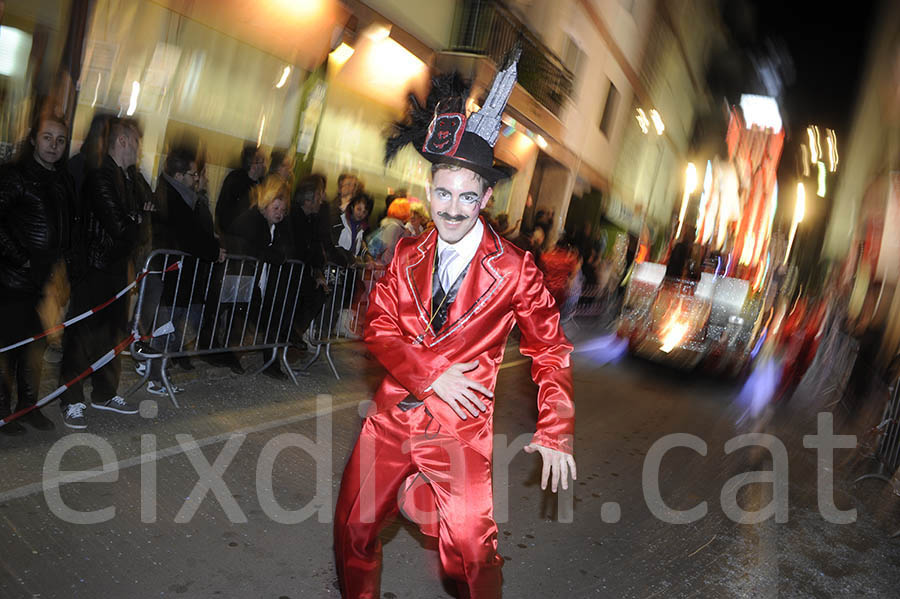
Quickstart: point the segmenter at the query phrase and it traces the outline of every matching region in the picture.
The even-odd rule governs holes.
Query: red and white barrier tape
[[[131,290],[145,277],[150,274],[164,274],[179,269],[181,265],[181,261],[177,261],[162,271],[150,271],[144,270],[138,275],[134,281],[120,291],[114,296],[101,304],[76,316],[64,322],[54,326],[37,335],[22,340],[7,346],[0,348],[0,354],[28,344],[72,325],[80,321],[105,308],[123,296]]]
[[[145,340],[151,338],[149,335],[140,337],[132,333],[115,347],[99,358],[85,370],[74,378],[65,383],[33,405],[12,414],[0,420],[0,427],[27,414],[33,410],[40,408],[57,398],[64,392],[73,385],[109,363],[113,358],[124,350],[133,341],[138,339]]]

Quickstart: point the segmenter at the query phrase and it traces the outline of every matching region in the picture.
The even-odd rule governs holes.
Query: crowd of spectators
[[[209,310],[198,309],[198,289],[207,289],[218,302],[226,254],[250,256],[262,262],[248,310],[252,317],[273,309],[274,285],[266,285],[267,273],[290,258],[306,264],[300,284],[300,296],[290,334],[291,342],[303,347],[303,335],[324,302],[328,291],[323,273],[326,264],[387,263],[399,238],[420,233],[427,227],[428,212],[402,190],[387,196],[381,226],[368,225],[374,202],[357,176],[343,173],[337,181],[337,195],[329,202],[323,174],[305,175],[295,182],[292,154],[275,148],[268,157],[256,144],[247,144],[240,154],[240,166],[226,175],[212,213],[205,162],[197,141],[173,143],[167,150],[154,192],[138,168],[142,130],[137,120],[97,114],[78,153],[68,159],[70,124],[49,110],[38,114],[17,158],[0,169],[0,348],[34,336],[56,323],[41,319],[41,305],[55,302],[70,318],[102,305],[103,309],[64,329],[58,383],[69,386],[58,401],[66,427],[86,429],[89,408],[133,416],[139,410],[119,393],[122,364],[118,355],[101,367],[91,366],[127,337],[131,318],[129,297],[108,302],[134,279],[150,251],[160,248],[188,253],[181,268],[194,274],[199,284],[177,287],[174,277],[147,277],[142,309],[179,327],[215,332]],[[34,405],[38,399],[46,337],[0,353],[0,418]],[[55,424],[38,408],[0,428],[0,435],[26,434],[25,423],[38,430],[52,430]],[[150,370],[147,392],[167,394],[159,360],[137,362],[138,371]],[[209,356],[210,361],[244,372],[237,355],[225,351]],[[67,294],[54,293],[50,283],[54,274],[67,280]],[[167,333],[148,342],[150,352],[164,344]],[[188,358],[174,360],[185,369],[194,368]],[[266,373],[284,378],[276,363]],[[212,347],[219,341],[207,338],[201,344]],[[86,397],[84,383],[90,381],[90,396]],[[374,240],[379,251],[369,251]]]
[[[198,142],[175,142],[168,148],[154,192],[137,167],[143,131],[136,120],[97,114],[78,153],[68,160],[69,124],[47,111],[36,119],[18,159],[0,168],[0,295],[4,324],[0,329],[0,346],[18,342],[56,323],[41,321],[40,304],[55,301],[66,306],[69,318],[104,304],[131,281],[152,249],[167,249],[187,253],[181,269],[195,274],[197,285],[177,287],[174,278],[147,277],[141,316],[145,322],[152,317],[200,332],[202,347],[219,347],[210,310],[203,311],[197,289],[205,289],[217,302],[226,270],[226,254],[253,257],[262,263],[247,310],[252,320],[275,309],[275,285],[266,285],[272,269],[293,258],[306,264],[289,341],[303,348],[303,335],[327,298],[326,264],[389,264],[400,238],[420,235],[431,226],[427,208],[403,188],[387,195],[379,218],[371,220],[375,202],[358,176],[346,173],[337,178],[337,193],[329,202],[324,175],[308,174],[296,181],[291,153],[275,148],[268,156],[251,142],[240,153],[240,165],[226,176],[212,212],[205,161]],[[58,384],[69,384],[59,401],[65,426],[86,429],[88,408],[128,415],[139,410],[118,393],[122,367],[118,357],[91,371],[94,362],[126,339],[131,318],[127,296],[64,330]],[[603,281],[603,250],[588,238],[565,235],[550,248],[545,245],[555,215],[539,209],[526,231],[521,220],[511,226],[506,215],[484,214],[491,226],[518,246],[532,252],[565,318],[570,317],[583,291]],[[45,342],[44,338],[0,354],[0,418],[32,405],[38,400]],[[40,410],[32,410],[23,418],[0,427],[0,434],[25,434],[23,422],[43,431],[55,426]],[[139,373],[149,367],[147,392],[163,395],[168,393],[159,361],[138,362]],[[244,373],[238,355],[224,350],[207,356],[210,361]],[[68,297],[51,297],[49,282],[55,270],[68,280]],[[352,336],[347,304],[339,326]],[[151,351],[166,343],[166,333],[148,342]],[[185,369],[194,368],[189,358],[177,358],[172,362]],[[285,378],[276,362],[265,373],[278,378]],[[84,381],[91,381],[90,397],[85,396]]]

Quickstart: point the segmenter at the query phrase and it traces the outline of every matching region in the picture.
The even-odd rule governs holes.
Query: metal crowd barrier
[[[875,429],[878,433],[878,441],[875,456],[879,463],[878,471],[863,475],[855,479],[855,483],[868,479],[876,479],[891,483],[892,476],[900,467],[900,379],[896,379],[890,389],[890,399],[886,404],[880,422]],[[900,535],[899,531],[892,536]]]
[[[329,264],[324,269],[325,282],[329,291],[308,330],[308,343],[315,347],[315,353],[300,369],[305,370],[318,359],[323,352],[336,379],[341,380],[331,355],[331,348],[333,344],[362,338],[365,317],[369,304],[369,296],[375,284],[385,272],[385,266],[371,264],[344,266]]]
[[[166,373],[166,365],[173,358],[256,350],[272,352],[258,372],[268,367],[279,358],[294,384],[298,384],[295,373],[288,364],[286,356],[298,307],[305,266],[301,261],[289,260],[279,265],[268,264],[248,256],[228,255],[223,263],[211,263],[182,252],[160,249],[152,252],[145,261],[145,268],[152,273],[141,281],[133,322],[134,339],[150,336],[150,341],[135,341],[130,345],[133,358],[148,363],[141,380],[124,393],[127,397],[145,384],[153,372],[157,372],[173,404],[179,406]],[[166,270],[176,262],[181,263],[178,269]]]

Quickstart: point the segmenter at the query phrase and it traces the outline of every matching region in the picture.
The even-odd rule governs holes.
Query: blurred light
[[[702,234],[702,242],[705,243],[711,238],[713,226],[712,221],[715,215],[714,211],[710,210],[709,202],[712,180],[712,163],[708,159],[700,201],[696,226],[696,232],[699,238]]]
[[[588,352],[589,357],[598,365],[602,365],[619,360],[622,357],[627,353],[628,340],[618,337],[614,332],[585,343],[580,344],[576,352]]]
[[[20,29],[7,26],[0,26],[0,75],[11,77],[22,77],[25,73],[31,48],[31,36]]]
[[[696,189],[697,183],[697,173],[695,165],[691,162],[689,162],[686,168],[686,182],[685,191],[689,193],[693,193]]]
[[[831,137],[833,141],[832,148],[833,146],[833,151],[834,155],[833,160],[835,171],[839,163],[839,156],[837,146],[838,146],[836,137],[836,133],[832,130],[830,130]]]
[[[542,149],[546,149],[548,146],[548,142],[539,134],[535,136],[535,143]]]
[[[838,160],[836,144],[836,137],[834,131],[830,129],[826,129],[829,164],[829,172],[835,172],[837,166]]]
[[[803,168],[803,173],[804,177],[808,177],[810,173],[809,172],[809,151],[806,145],[802,143],[801,148],[801,161]]]
[[[794,216],[789,236],[788,245],[784,257],[783,264],[787,264],[787,263],[792,247],[798,224],[803,221],[805,214],[805,188],[803,183],[799,182],[797,185],[797,196]]]
[[[102,72],[97,70],[97,81],[95,87],[93,99],[91,103],[91,107],[95,107],[96,103],[97,103],[99,94],[100,86],[102,78]]]
[[[771,128],[775,134],[782,130],[782,121],[776,100],[773,97],[747,94],[743,94],[740,101],[740,105],[743,112],[744,118],[748,126],[755,125],[765,128]]]
[[[744,242],[739,260],[739,264],[747,266],[751,264],[756,241],[755,237],[751,231],[747,231],[745,235]]]
[[[809,140],[810,152],[810,164],[815,164],[818,160],[818,155],[816,149],[816,142],[814,133],[811,126],[807,128],[807,132]]]
[[[135,112],[137,107],[137,103],[140,92],[141,87],[139,82],[135,80],[132,84],[132,90],[130,98],[128,107],[126,111],[126,116],[132,116]]]
[[[656,109],[650,109],[650,117],[653,123],[656,130],[657,135],[662,135],[665,129],[665,127],[660,115]]]
[[[825,166],[822,161],[817,162],[818,168],[818,179],[817,196],[824,198],[826,194],[826,170]]]
[[[406,86],[409,80],[424,71],[425,67],[423,62],[396,41],[388,37],[372,44],[371,51],[366,52],[366,69],[368,73],[368,85],[375,87]]]
[[[649,132],[649,126],[650,122],[642,108],[637,108],[636,119],[643,133],[646,134]]]
[[[800,181],[797,188],[797,202],[795,212],[794,221],[798,223],[802,222],[805,216],[805,189],[804,184]]]
[[[680,298],[679,302],[674,312],[660,332],[660,340],[662,343],[659,350],[664,353],[668,353],[678,346],[685,337],[689,330],[689,324],[685,321],[681,320],[682,311]]]
[[[354,48],[343,42],[330,53],[330,58],[335,62],[337,67],[343,66],[355,52]]]
[[[774,186],[771,204],[771,208],[768,226],[767,238],[771,238],[771,234],[778,205],[778,199],[779,189],[778,184],[776,179]]]
[[[291,66],[285,66],[280,78],[275,87],[280,90],[285,84],[292,70]]]
[[[820,138],[820,132],[818,126],[813,125],[813,129],[815,134],[815,138],[816,152],[820,160],[823,156],[822,148]]]
[[[534,146],[534,142],[526,135],[520,131],[519,134],[512,138],[515,144],[515,149],[514,153],[518,156],[524,155],[531,151]]]
[[[697,175],[695,165],[691,162],[689,162],[686,169],[685,187],[679,217],[676,235],[676,239],[680,239],[682,230],[683,223],[690,195],[692,194],[696,187],[697,183]]]
[[[379,42],[387,40],[389,38],[391,29],[390,26],[377,25],[373,25],[367,30],[366,35],[374,41]]]
[[[280,8],[286,12],[288,16],[292,16],[295,18],[307,18],[315,16],[322,12],[325,7],[325,0],[271,0],[275,6],[276,10]]]
[[[764,268],[759,270],[759,272],[753,286],[753,291],[755,292],[759,290],[762,284],[769,269],[771,257],[771,251],[767,255],[766,263]]]
[[[262,138],[265,126],[266,120],[266,116],[264,115],[263,114],[257,140],[257,147],[260,147],[262,144]]]

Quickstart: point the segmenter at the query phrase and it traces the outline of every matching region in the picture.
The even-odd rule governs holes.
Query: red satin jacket
[[[387,272],[372,291],[364,338],[369,349],[388,370],[374,397],[373,413],[392,408],[410,394],[422,400],[442,427],[486,457],[491,458],[493,401],[484,398],[488,411],[476,418],[460,419],[453,410],[430,390],[431,383],[452,364],[478,360],[479,366],[465,375],[493,391],[510,330],[517,323],[521,332],[520,352],[532,359],[532,377],[539,387],[537,430],[531,441],[543,446],[571,453],[574,424],[571,371],[569,357],[572,347],[561,330],[559,311],[532,256],[502,238],[485,223],[482,241],[470,265],[443,327],[436,337],[428,326],[431,316],[432,281],[438,233],[433,229],[416,238],[401,239]]]

